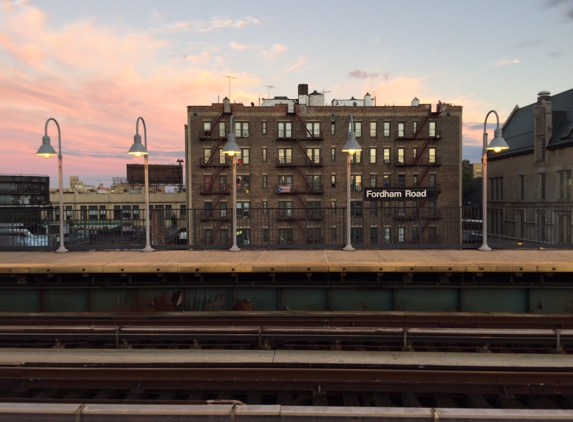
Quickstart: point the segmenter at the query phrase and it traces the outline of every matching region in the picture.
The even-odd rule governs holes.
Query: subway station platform
[[[0,274],[95,273],[295,273],[393,273],[463,273],[468,272],[477,273],[546,273],[573,272],[573,250],[494,250],[490,252],[475,250],[358,250],[351,252],[339,250],[245,250],[237,252],[214,250],[174,250],[146,253],[139,251],[96,251],[59,253],[51,252],[0,252]]]

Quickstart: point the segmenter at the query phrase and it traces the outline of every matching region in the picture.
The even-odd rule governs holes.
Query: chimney
[[[299,84],[298,87],[298,103],[301,105],[308,105],[308,84]]]
[[[224,114],[231,114],[231,105],[230,101],[226,96],[223,100],[224,110]]]
[[[550,92],[548,91],[541,91],[539,92],[538,93],[538,104],[540,104],[543,102],[547,101],[550,96]]]

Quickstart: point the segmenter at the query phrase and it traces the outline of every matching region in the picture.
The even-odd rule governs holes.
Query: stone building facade
[[[407,106],[375,106],[369,94],[352,105],[325,106],[323,95],[315,91],[309,95],[307,85],[300,84],[297,98],[278,97],[263,101],[262,106],[235,104],[225,98],[222,103],[188,106],[188,121],[186,126],[187,208],[200,210],[200,217],[194,221],[198,235],[197,241],[203,243],[230,243],[230,224],[231,188],[237,188],[238,232],[239,242],[265,244],[300,243],[300,235],[305,243],[328,244],[343,243],[343,211],[346,206],[346,154],[341,151],[347,139],[350,113],[353,117],[356,137],[363,151],[354,156],[351,165],[352,236],[355,243],[379,245],[385,243],[455,243],[459,241],[459,224],[439,216],[440,207],[460,207],[462,107],[449,104],[421,104],[416,98]],[[364,187],[417,187],[435,186],[439,193],[435,201],[371,202],[364,200]],[[233,182],[229,160],[221,154],[229,130],[234,130],[242,152],[238,158],[237,177]],[[231,114],[236,126],[229,128]],[[439,227],[450,225],[447,231]]]
[[[536,102],[524,107],[515,107],[503,126],[503,136],[510,148],[498,154],[491,154],[488,158],[488,201],[490,205],[490,231],[504,238],[521,242],[550,243],[572,243],[572,209],[573,205],[571,180],[573,168],[573,89],[552,96],[546,91],[539,92]]]

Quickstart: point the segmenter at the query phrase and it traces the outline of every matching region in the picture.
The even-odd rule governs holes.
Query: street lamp
[[[233,244],[229,251],[233,252],[237,252],[241,250],[237,245],[237,239],[236,216],[237,212],[236,207],[236,155],[242,153],[236,142],[236,136],[234,132],[234,116],[230,116],[230,129],[226,144],[222,151],[225,155],[230,156],[232,160],[232,186],[231,184],[232,192],[232,234]]]
[[[150,244],[150,218],[149,195],[148,159],[146,127],[145,122],[142,117],[138,117],[136,124],[136,133],[134,136],[134,142],[128,153],[136,156],[137,157],[144,156],[144,172],[145,194],[146,207],[145,211],[146,215],[145,225],[146,229],[146,245],[142,252],[150,252],[154,251]],[[144,131],[144,146],[141,142],[141,137],[138,132],[139,123],[140,119],[142,123]]]
[[[493,151],[496,153],[510,148],[502,136],[502,131],[499,127],[499,118],[497,112],[492,110],[487,113],[484,123],[483,144],[482,169],[483,183],[482,189],[483,188],[482,194],[483,198],[482,205],[483,203],[482,218],[482,238],[483,242],[481,247],[478,249],[481,251],[491,251],[491,248],[487,244],[487,151]],[[488,136],[486,130],[487,119],[491,113],[495,114],[497,122],[497,127],[494,132],[494,137],[488,146],[487,139]]]
[[[357,140],[354,131],[353,118],[352,114],[349,115],[350,123],[350,127],[348,131],[347,140],[342,150],[342,152],[348,153],[347,158],[347,208],[346,212],[347,234],[347,245],[342,249],[345,251],[355,251],[351,244],[351,202],[350,198],[351,194],[350,183],[350,177],[351,157],[357,152],[363,150]]]
[[[45,128],[45,134],[42,139],[42,144],[36,154],[43,156],[47,159],[56,154],[55,150],[50,143],[50,138],[47,134],[48,123],[53,120],[56,125],[58,130],[58,144],[59,148],[57,153],[58,159],[59,181],[59,222],[60,242],[60,246],[55,252],[62,253],[68,252],[64,245],[64,219],[63,196],[63,171],[62,164],[61,141],[61,134],[58,122],[54,118],[50,118],[46,121]]]

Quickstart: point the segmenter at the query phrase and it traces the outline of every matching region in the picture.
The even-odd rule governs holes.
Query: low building
[[[488,155],[488,201],[490,205],[490,232],[502,238],[519,242],[550,243],[571,243],[572,205],[571,175],[573,168],[573,89],[552,96],[548,91],[539,91],[536,103],[523,107],[515,107],[503,126],[503,136],[510,148],[500,153]]]

